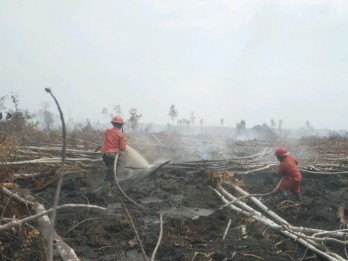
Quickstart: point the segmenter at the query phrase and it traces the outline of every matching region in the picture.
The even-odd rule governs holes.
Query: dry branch
[[[64,261],[78,261],[80,260],[77,256],[74,250],[68,245],[62,239],[56,232],[55,230],[51,231],[52,227],[52,223],[50,221],[49,217],[46,215],[42,215],[41,217],[37,219],[39,226],[40,230],[47,242],[50,240],[54,241],[52,246],[54,251],[53,257],[54,256],[59,256]],[[36,213],[40,214],[45,212],[44,206],[40,204],[35,204],[33,208]]]
[[[64,175],[61,174],[64,168],[65,161],[66,155],[66,131],[64,117],[63,113],[61,109],[58,101],[54,95],[53,94],[50,88],[45,88],[45,91],[51,95],[51,96],[54,100],[57,106],[60,115],[62,126],[62,146],[61,159],[61,163],[60,168],[57,173],[58,177],[59,177],[57,186],[54,199],[52,217],[52,224],[50,227],[49,239],[48,240],[49,251],[48,258],[49,256],[49,261],[53,261],[53,247],[52,242],[53,244],[54,229],[56,217],[56,213],[58,205],[61,189],[63,182]]]
[[[121,199],[121,204],[129,220],[129,221],[131,224],[136,236],[137,240],[139,244],[145,261],[148,261],[149,260],[143,247],[142,242],[140,238],[138,233],[131,216],[128,211],[128,210],[122,201]]]
[[[29,222],[37,219],[52,212],[53,211],[53,207],[52,209],[46,210],[34,215],[18,220],[14,220],[9,222],[5,224],[0,226],[0,231],[4,231],[9,229],[13,227],[19,226]],[[105,211],[106,209],[99,206],[82,204],[67,204],[59,206],[58,205],[57,209],[70,208],[84,208],[97,209]]]
[[[248,197],[251,201],[263,211],[269,215],[272,218],[276,220],[282,224],[286,224],[291,230],[298,232],[312,234],[316,237],[321,236],[333,236],[343,238],[347,238],[348,236],[348,230],[344,229],[337,230],[333,231],[326,231],[319,229],[310,228],[304,227],[296,227],[292,226],[285,220],[275,213],[269,208],[263,204],[260,200],[251,195],[251,196],[252,197]],[[236,191],[244,196],[250,195],[248,193],[238,186],[234,185],[232,185],[233,187]],[[228,195],[229,193],[221,187],[221,192],[226,195]],[[233,200],[236,198],[231,195],[231,194],[228,197],[229,198]]]
[[[266,217],[262,215],[263,216],[256,214],[255,215],[256,211],[251,212],[249,211],[243,210],[237,207],[232,204],[233,205],[228,205],[231,209],[247,216],[255,218],[257,220],[263,224],[273,229],[278,231],[288,237],[302,244],[306,247],[307,247],[312,251],[316,253],[330,261],[341,261],[346,260],[334,253],[332,254],[326,253],[320,250],[316,247],[314,246],[312,242],[307,241],[302,238],[302,234],[297,234],[294,232],[288,230],[283,226],[278,225],[278,224]],[[228,202],[218,190],[213,188],[213,189],[217,195],[221,198],[223,202],[227,203]]]
[[[236,190],[240,189],[240,191],[242,191],[243,196],[238,198],[233,197],[231,202],[230,202],[226,204],[219,208],[223,208],[237,201],[241,202],[239,201],[242,199],[244,199],[257,196],[265,196],[270,195],[277,191],[278,188],[281,183],[282,183],[283,179],[282,177],[274,189],[270,192],[262,194],[249,194],[244,191],[239,187],[233,184],[232,185]],[[222,186],[221,189],[223,189]]]
[[[82,143],[87,143],[95,146],[99,146],[100,145],[94,142],[84,140],[75,138],[73,138],[74,140],[84,142]],[[57,133],[50,132],[50,134],[56,135],[62,137],[62,135]]]
[[[8,162],[3,162],[3,164],[8,165],[14,165],[33,164],[56,164],[61,163],[61,158],[40,158],[38,159],[28,160]],[[80,158],[66,158],[65,160],[68,162],[90,162],[94,163],[101,162],[103,161],[100,159],[81,158]]]
[[[24,224],[32,221],[37,220],[42,234],[48,243],[50,239],[53,242],[52,249],[56,255],[58,254],[62,259],[64,261],[77,261],[79,260],[74,251],[70,246],[66,244],[62,238],[53,229],[53,233],[51,232],[52,224],[48,216],[49,213],[53,212],[54,209],[45,210],[44,205],[31,201],[32,197],[29,195],[26,196],[31,200],[27,200],[21,197],[16,193],[10,191],[5,188],[1,188],[1,192],[6,195],[12,198],[18,202],[29,206],[33,209],[36,214],[30,216],[19,220],[12,220],[5,224],[0,226],[0,231],[4,231],[9,229],[13,227],[20,226]],[[67,208],[87,208],[96,209],[104,211],[107,209],[97,206],[93,205],[79,204],[67,204],[56,207],[56,210]]]
[[[52,171],[50,171],[48,172],[31,173],[27,173],[13,174],[13,178],[16,180],[17,179],[37,178],[42,177],[54,175],[52,173]],[[71,175],[77,174],[79,177],[82,173],[83,174],[87,171],[83,170],[77,170],[75,171],[65,171],[61,172],[64,176]]]
[[[301,168],[300,167],[300,171],[304,173],[314,174],[323,175],[329,175],[348,174],[348,171],[334,171],[330,172],[324,171],[312,171]]]
[[[264,148],[264,150],[260,153],[253,155],[241,157],[229,156],[225,158],[228,159],[236,159],[240,160],[245,159],[253,159],[262,157],[268,155],[272,154],[273,149],[271,148]]]
[[[347,228],[347,220],[345,220],[345,207],[344,203],[343,203],[339,205],[337,211],[337,217],[340,224],[340,228],[343,229],[343,228]]]
[[[232,220],[230,218],[229,221],[227,225],[222,239],[225,240],[227,234],[229,230]]]
[[[161,242],[163,233],[163,216],[161,212],[160,214],[160,232],[158,240],[156,245],[154,249],[151,257],[151,261],[154,261],[155,259],[156,254]]]
[[[30,150],[44,151],[55,152],[61,152],[61,147],[48,147],[30,146],[22,146],[18,148]],[[66,151],[67,153],[76,154],[78,155],[79,154],[96,155],[100,156],[100,152],[90,151],[86,150],[70,149],[66,149]]]

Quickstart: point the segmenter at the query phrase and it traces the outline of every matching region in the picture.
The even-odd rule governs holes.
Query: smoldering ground
[[[314,260],[324,259],[302,245],[259,223],[254,219],[228,208],[221,208],[223,202],[209,187],[218,182],[209,183],[209,178],[213,177],[232,193],[233,191],[228,182],[234,182],[252,194],[264,194],[273,190],[277,181],[273,179],[272,172],[268,165],[277,163],[273,153],[273,147],[285,144],[299,160],[303,174],[303,192],[304,201],[301,205],[283,201],[275,195],[260,197],[261,201],[292,225],[303,226],[324,230],[335,230],[340,226],[336,216],[336,206],[346,201],[347,195],[344,174],[347,163],[345,155],[348,151],[348,144],[346,140],[316,138],[296,140],[234,140],[227,137],[219,140],[219,135],[183,135],[176,133],[157,133],[155,134],[128,135],[128,144],[142,156],[135,156],[130,151],[126,170],[142,173],[167,160],[172,160],[156,172],[141,179],[131,179],[126,186],[121,182],[121,186],[130,198],[146,208],[140,208],[128,201],[116,188],[111,198],[106,198],[94,189],[104,180],[105,168],[98,153],[88,152],[93,159],[87,169],[80,169],[80,173],[65,177],[60,204],[69,203],[95,204],[109,209],[105,213],[86,209],[62,210],[58,212],[57,223],[57,231],[68,244],[74,249],[81,260],[143,260],[141,245],[148,256],[152,254],[160,233],[160,214],[163,214],[163,236],[156,256],[157,260],[246,260],[258,259],[271,260],[291,260],[304,257]],[[52,205],[55,186],[49,186],[35,194],[39,201],[48,208]],[[76,168],[75,161],[69,161],[70,156],[81,160],[80,154],[87,156],[87,152],[75,148],[68,151],[67,168]],[[27,253],[28,260],[41,260],[39,239],[33,239],[32,247],[33,251]],[[325,242],[325,247],[344,257],[344,246],[333,242]],[[35,189],[36,179],[26,178],[18,179],[21,188]],[[5,248],[10,256],[10,249],[20,250],[20,239]],[[141,240],[137,240],[131,221],[123,209],[123,204],[126,208]],[[13,169],[18,173],[31,171],[26,165]],[[2,242],[12,242],[7,234],[2,233]],[[45,147],[52,155],[59,154],[59,150]],[[246,235],[241,236],[239,226],[245,225]],[[224,240],[223,236],[229,223],[230,227]],[[32,153],[33,147],[21,149]],[[79,168],[84,168],[89,161],[85,161]],[[117,175],[123,175],[119,168]],[[35,151],[40,151],[40,147],[36,147]],[[54,172],[47,171],[46,176]],[[246,203],[250,204],[249,200],[245,199]]]

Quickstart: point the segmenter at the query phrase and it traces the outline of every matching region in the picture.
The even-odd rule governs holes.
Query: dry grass
[[[209,171],[207,174],[207,183],[213,186],[213,187],[217,187],[218,185],[227,184],[232,184],[243,187],[244,185],[243,181],[237,179],[234,174],[233,171]]]
[[[11,155],[15,154],[16,150],[17,143],[15,139],[12,137],[5,135],[3,135],[1,139],[2,141],[0,145],[0,161],[6,161],[6,159],[9,159]]]

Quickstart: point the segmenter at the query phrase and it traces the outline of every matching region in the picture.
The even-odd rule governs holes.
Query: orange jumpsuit
[[[302,180],[302,176],[297,166],[298,164],[297,160],[292,157],[293,156],[286,155],[280,162],[278,169],[278,173],[282,174],[284,176],[284,180],[283,181],[280,185],[278,189],[281,191],[289,189],[294,195],[297,195],[301,193],[301,187],[300,185]]]
[[[104,133],[104,142],[102,150],[103,155],[104,154],[109,153],[109,152],[118,153],[119,150],[124,151],[126,148],[126,138],[124,134],[122,132],[120,128],[114,127],[110,129],[107,129]]]
[[[107,167],[107,172],[105,176],[104,181],[112,181],[113,179],[113,164],[114,166],[115,157],[117,153],[122,152],[126,150],[126,138],[121,129],[117,127],[112,127],[114,128],[108,129],[104,132],[104,143],[102,149],[102,157],[104,162]]]

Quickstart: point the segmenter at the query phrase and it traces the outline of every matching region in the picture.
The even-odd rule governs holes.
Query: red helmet
[[[113,117],[111,123],[118,123],[122,125],[124,124],[124,122],[121,116],[118,115],[118,116]]]
[[[287,148],[285,147],[278,147],[275,152],[274,155],[277,156],[285,156],[289,154],[289,152]]]

